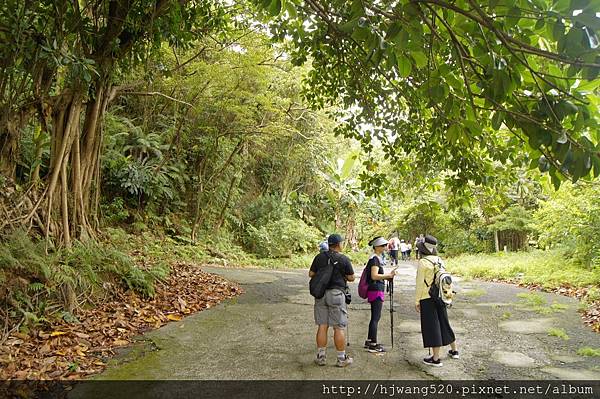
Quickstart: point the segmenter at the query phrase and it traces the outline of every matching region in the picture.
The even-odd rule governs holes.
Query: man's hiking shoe
[[[440,359],[436,360],[433,360],[433,356],[431,357],[425,358],[423,359],[423,363],[431,366],[438,367],[442,367],[443,365],[443,364]]]
[[[315,364],[317,364],[319,366],[325,366],[326,364],[326,356],[317,356],[314,360]]]
[[[337,358],[337,361],[336,366],[339,367],[346,367],[352,364],[353,362],[353,358],[352,358],[346,354],[344,358],[344,359]]]
[[[369,344],[368,352],[373,353],[385,353],[386,351],[382,345],[380,344],[371,344],[370,346]]]
[[[454,359],[458,359],[460,358],[459,356],[459,352],[457,351],[449,350],[448,353],[450,357],[450,358]]]

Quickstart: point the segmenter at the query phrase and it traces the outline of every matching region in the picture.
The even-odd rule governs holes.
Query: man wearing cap
[[[315,322],[318,326],[316,340],[318,350],[315,363],[321,366],[326,365],[326,354],[328,331],[330,325],[334,330],[334,342],[337,352],[337,367],[345,367],[353,363],[353,359],[346,354],[345,349],[346,343],[345,330],[348,322],[344,291],[348,281],[354,281],[354,272],[349,258],[341,254],[343,239],[339,234],[331,234],[328,238],[328,251],[319,253],[314,259],[310,268],[309,277],[314,277],[319,269],[327,267],[329,260],[333,264],[334,270],[325,294],[322,298],[315,298],[314,313]]]

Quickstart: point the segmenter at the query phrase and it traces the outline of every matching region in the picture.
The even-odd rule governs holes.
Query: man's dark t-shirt
[[[344,289],[346,286],[346,281],[344,276],[354,274],[350,259],[343,254],[332,251],[326,251],[315,256],[309,271],[316,273],[319,269],[327,266],[328,257],[331,257],[331,262],[333,263],[334,269],[330,283],[327,289],[335,288]]]

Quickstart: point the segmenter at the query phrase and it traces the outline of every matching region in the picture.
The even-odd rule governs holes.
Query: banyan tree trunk
[[[11,127],[6,124],[2,124],[4,127],[0,133],[0,174],[14,180],[17,161],[18,141],[18,135],[13,132]]]
[[[82,90],[76,90],[63,96],[53,107],[49,172],[46,178],[45,188],[27,218],[37,217],[42,219],[45,227],[43,233],[48,241],[52,240],[58,246],[70,247],[75,239],[84,240],[94,237],[98,224],[97,210],[98,206],[100,174],[100,156],[102,140],[101,129],[101,121],[112,95],[112,89],[108,84],[97,83],[85,103],[86,93]]]

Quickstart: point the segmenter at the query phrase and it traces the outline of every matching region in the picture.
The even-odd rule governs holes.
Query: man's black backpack
[[[325,294],[325,292],[329,286],[334,272],[336,268],[336,266],[339,262],[331,259],[330,255],[326,253],[328,259],[327,266],[318,269],[315,276],[311,277],[309,284],[309,288],[310,294],[314,297],[318,299],[322,298]]]

